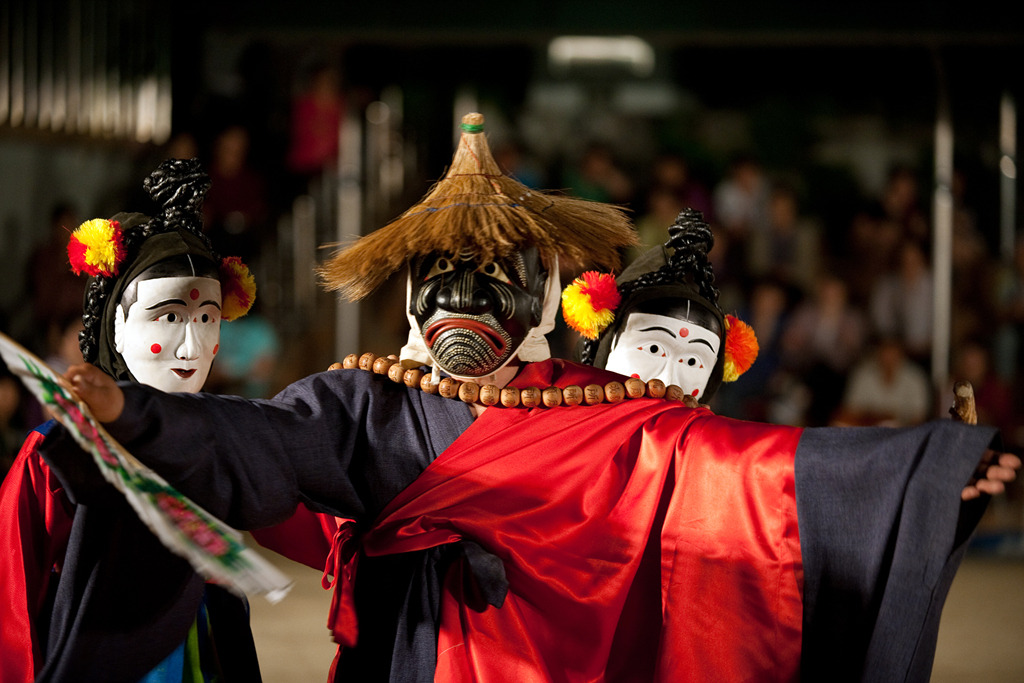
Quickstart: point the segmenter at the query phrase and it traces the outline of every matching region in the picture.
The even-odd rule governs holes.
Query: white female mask
[[[677,384],[685,393],[698,399],[702,398],[716,363],[721,343],[719,335],[694,322],[675,317],[649,313],[633,312],[628,315],[625,326],[614,340],[605,365],[606,369],[644,380],[659,379],[667,385]]]
[[[115,347],[136,380],[164,391],[194,393],[201,390],[209,374],[212,363],[218,351],[221,314],[221,284],[217,279],[189,276],[175,276],[139,280],[135,282],[135,301],[124,311],[124,297],[116,308],[114,324]]]

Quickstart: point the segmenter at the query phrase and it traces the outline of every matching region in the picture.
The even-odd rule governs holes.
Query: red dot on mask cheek
[[[215,346],[213,350],[213,354],[216,355],[219,350],[219,344],[215,345]]]
[[[162,348],[160,344],[154,343],[151,347],[150,349],[153,354],[159,354],[162,350]]]
[[[684,338],[688,336],[689,332],[688,328],[683,327],[685,328],[680,328],[679,332],[679,336]]]
[[[695,397],[699,394],[699,390],[698,389],[694,389],[691,393],[692,396]]]
[[[639,380],[639,374],[637,373],[632,373],[631,376],[633,378],[638,378]]]
[[[200,294],[198,289],[193,288],[190,292],[190,298],[193,300],[199,299],[198,298]]]

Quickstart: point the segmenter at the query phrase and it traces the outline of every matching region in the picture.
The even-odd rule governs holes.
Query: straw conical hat
[[[533,190],[504,175],[493,157],[483,131],[484,116],[474,112],[463,117],[461,138],[448,173],[416,204],[392,222],[337,252],[319,271],[327,289],[341,291],[352,301],[366,296],[414,258],[436,252],[468,253],[485,262],[534,245],[544,254],[557,255],[562,262],[580,267],[593,266],[615,271],[619,267],[619,250],[636,242],[635,233],[623,210],[615,206]]]

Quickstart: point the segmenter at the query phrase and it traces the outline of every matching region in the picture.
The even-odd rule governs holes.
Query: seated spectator
[[[813,278],[818,269],[818,261],[821,250],[820,231],[816,224],[801,213],[796,190],[786,185],[776,185],[771,191],[768,206],[767,218],[764,229],[750,233],[747,260],[750,275],[757,277],[771,276],[804,291],[809,291],[813,285]]]
[[[809,426],[821,426],[827,424],[840,404],[848,372],[863,352],[867,334],[867,322],[863,313],[850,303],[846,283],[829,270],[819,275],[811,296],[799,304],[788,321],[780,341],[783,366],[810,394],[805,424]]]
[[[832,424],[843,426],[857,425],[866,426],[911,426],[923,423],[931,416],[932,394],[928,378],[922,369],[908,358],[901,340],[891,337],[884,337],[878,343],[872,353],[853,368],[837,415]]]
[[[900,246],[896,268],[880,278],[871,294],[870,313],[875,332],[884,336],[892,336],[900,339],[909,357],[924,366],[929,360],[931,350],[933,329],[933,279],[926,252],[921,244],[912,240],[904,240]]]

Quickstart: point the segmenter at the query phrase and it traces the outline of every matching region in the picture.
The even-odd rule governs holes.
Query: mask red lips
[[[176,368],[172,370],[180,377],[184,379],[190,378],[196,371],[196,369],[184,369]]]
[[[450,330],[461,329],[469,330],[483,339],[491,348],[496,357],[500,357],[504,354],[506,347],[506,342],[493,327],[476,320],[460,318],[448,318],[435,321],[425,330],[424,340],[428,348],[433,348],[435,342],[440,335]]]

